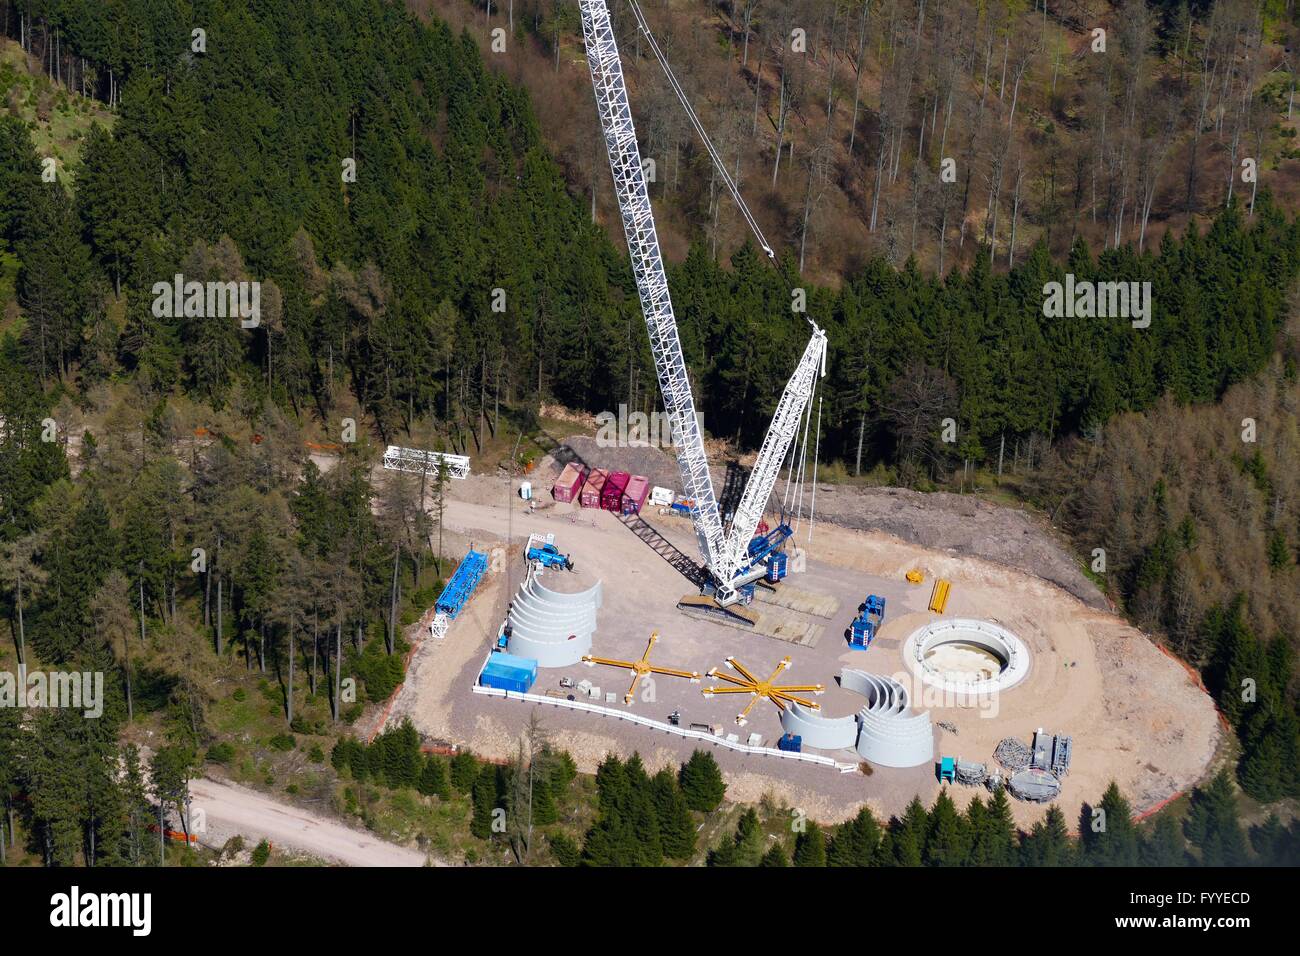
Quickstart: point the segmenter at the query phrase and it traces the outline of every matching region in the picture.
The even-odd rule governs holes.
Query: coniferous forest
[[[448,566],[418,481],[371,486],[375,448],[395,442],[477,455],[500,433],[536,433],[543,403],[591,414],[620,406],[657,410],[656,378],[625,247],[549,144],[529,89],[486,60],[479,38],[388,0],[0,0],[0,549],[3,661],[108,673],[105,719],[0,708],[0,859],[59,865],[156,865],[156,792],[179,806],[204,763],[241,765],[235,741],[272,723],[269,751],[297,752],[348,781],[343,811],[375,827],[402,788],[453,809],[467,846],[510,845],[517,862],[650,866],[704,855],[710,865],[1223,865],[1296,863],[1300,752],[1294,660],[1300,632],[1296,281],[1300,278],[1300,219],[1271,189],[1228,197],[1145,245],[1035,239],[1012,264],[973,237],[938,270],[929,257],[870,247],[835,280],[804,278],[797,245],[784,243],[774,265],[748,240],[721,246],[701,229],[669,265],[671,292],[706,431],[741,456],[760,444],[807,328],[797,302],[830,336],[820,453],[832,480],[958,490],[1041,511],[1086,555],[1100,543],[1115,557],[1096,583],[1137,623],[1199,671],[1239,739],[1228,769],[1195,791],[1185,817],[1129,824],[1131,805],[1115,787],[1096,798],[1122,826],[1099,838],[1055,810],[1030,833],[1016,833],[1001,792],[961,808],[947,795],[886,822],[865,813],[825,832],[813,822],[788,845],[763,836],[775,809],[750,809],[716,841],[697,845],[695,827],[722,804],[721,776],[697,754],[675,775],[611,756],[592,781],[545,742],[510,764],[421,754],[409,725],[361,745],[345,731],[365,703],[385,700],[403,677],[403,630],[434,600]],[[262,282],[258,327],[156,314],[154,285],[175,276]],[[1079,280],[1151,282],[1152,320],[1044,317],[1043,288],[1070,273]],[[519,26],[521,43],[580,43],[576,7],[559,0]],[[553,829],[529,846],[517,822],[492,830],[492,807],[522,808],[533,762],[544,769],[525,804]],[[365,436],[325,475],[308,460],[308,443],[338,443],[348,420]],[[1290,4],[1264,4],[1263,28],[1284,39],[1300,17]],[[1185,3],[1188,52],[1196,49],[1215,4]],[[1229,442],[1247,416],[1260,422],[1260,445]],[[1262,707],[1240,705],[1242,678],[1257,680]],[[251,780],[273,776],[255,759],[240,769]],[[1268,122],[1290,124],[1290,105],[1279,101]],[[959,440],[940,441],[939,422],[951,417]],[[1242,823],[1241,793],[1264,822]],[[340,698],[343,679],[359,683],[358,700]],[[203,24],[205,49],[194,52],[192,26]]]

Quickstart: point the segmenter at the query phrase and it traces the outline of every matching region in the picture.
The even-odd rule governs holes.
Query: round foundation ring
[[[952,619],[935,621],[920,628],[907,638],[903,647],[904,660],[925,684],[953,695],[982,695],[1009,689],[1022,680],[1030,669],[1030,655],[1023,642],[1009,630],[995,623],[974,619]]]

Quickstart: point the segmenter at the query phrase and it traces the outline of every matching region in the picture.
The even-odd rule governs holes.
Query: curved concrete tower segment
[[[858,736],[858,720],[854,714],[836,718],[827,717],[798,703],[792,703],[779,717],[784,732],[801,736],[803,745],[823,750],[853,749]]]
[[[602,586],[600,582],[585,591],[572,593],[557,592],[544,587],[538,582],[534,573],[530,573],[520,587],[506,619],[512,629],[509,650],[517,656],[536,659],[540,668],[566,667],[578,663],[591,649],[598,611],[602,603]]]
[[[784,732],[801,736],[805,745],[826,750],[855,749],[862,758],[878,765],[901,768],[922,765],[934,759],[934,736],[929,713],[910,714],[908,693],[905,687],[894,679],[847,668],[841,671],[841,687],[864,696],[867,701],[857,714],[843,717],[828,717],[797,704],[791,705],[780,717]]]

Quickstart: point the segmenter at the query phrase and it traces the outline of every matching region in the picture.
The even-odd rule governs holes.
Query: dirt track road
[[[190,784],[193,810],[200,810],[206,815],[203,843],[220,848],[229,837],[237,833],[254,840],[266,839],[274,845],[293,848],[316,857],[354,866],[417,867],[425,865],[426,857],[419,851],[384,842],[366,832],[353,829],[248,789],[207,779],[195,779]]]

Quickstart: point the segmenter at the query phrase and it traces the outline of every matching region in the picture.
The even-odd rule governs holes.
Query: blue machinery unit
[[[851,623],[849,645],[852,650],[867,650],[873,641],[877,630],[884,622],[886,599],[873,594],[868,596],[860,609],[858,617]]]
[[[767,566],[766,580],[771,583],[777,583],[785,577],[787,572],[787,555],[780,549],[793,533],[789,525],[782,523],[765,535],[756,536],[751,539],[747,551],[750,562],[741,572],[754,568],[761,563]]]
[[[801,752],[802,746],[802,736],[789,733],[787,733],[777,740],[777,749],[790,752]]]
[[[470,550],[458,566],[444,588],[436,603],[436,613],[444,614],[449,618],[454,620],[470,597],[487,570],[487,553]]]

